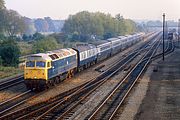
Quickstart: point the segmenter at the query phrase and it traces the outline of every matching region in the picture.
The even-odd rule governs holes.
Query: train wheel
[[[75,73],[74,70],[71,70],[71,75],[73,78]]]
[[[26,88],[28,89],[32,89],[31,88],[29,84],[26,84]]]
[[[88,69],[91,65],[91,63],[88,63]]]
[[[68,79],[69,77],[69,72],[65,74],[65,79]]]
[[[60,81],[59,82],[59,78],[58,75],[55,79],[55,82],[57,85]]]
[[[53,79],[52,82],[52,86],[55,86],[55,79]]]
[[[49,89],[50,87],[48,82],[46,85],[46,89]]]
[[[81,70],[79,67],[77,71],[80,72]]]
[[[37,86],[36,89],[36,91],[42,91],[43,90],[42,86]]]
[[[49,80],[46,85],[46,88],[49,89],[51,85],[50,80]]]
[[[54,86],[54,81],[52,80],[54,79],[50,80],[50,85],[53,86]]]
[[[68,78],[72,78],[73,76],[73,70],[70,70],[68,73]]]
[[[88,65],[86,63],[84,68],[87,69],[88,67]]]
[[[60,77],[60,82],[65,80],[67,78],[63,77],[65,76],[61,74]]]

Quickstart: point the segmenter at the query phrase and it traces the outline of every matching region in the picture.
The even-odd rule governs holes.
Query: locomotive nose
[[[29,70],[25,70],[25,79],[46,79],[45,70],[46,69],[33,69]]]

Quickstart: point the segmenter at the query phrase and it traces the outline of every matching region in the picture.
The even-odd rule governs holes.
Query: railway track
[[[31,90],[28,90],[18,95],[7,100],[0,103],[0,116],[1,116],[10,110],[16,107],[25,102],[27,98],[30,98],[28,97],[34,95]]]
[[[109,70],[109,71],[103,73],[97,78],[81,86],[80,87],[73,90],[69,91],[66,93],[60,95],[52,100],[47,101],[43,103],[34,105],[35,106],[29,106],[25,108],[20,109],[17,111],[1,116],[0,119],[17,119],[34,118],[32,117],[36,118],[40,114],[42,114],[50,108],[60,102],[60,103],[64,103],[61,101],[66,101],[70,100],[70,98],[75,96],[75,98],[77,98],[77,94],[82,94],[81,92],[84,92],[83,95],[85,92],[86,91],[101,83],[102,85],[103,83],[104,82],[98,80],[104,78],[102,77],[103,75],[106,79],[105,75],[106,76],[111,72],[113,71]],[[124,62],[133,59],[130,57],[137,55],[138,55],[137,51],[128,56],[119,63],[119,64],[123,64],[123,62],[122,61],[124,60]],[[116,66],[115,64],[114,66]],[[123,67],[122,68],[123,70]]]
[[[140,78],[144,71],[151,61],[158,47],[155,47],[155,48],[151,53],[146,55],[131,71],[123,80],[123,81],[119,83],[109,95],[104,100],[96,109],[96,110],[91,113],[86,119],[89,120],[100,119],[109,120],[113,119],[117,111],[121,106],[125,99],[126,98],[133,87],[138,79]],[[173,46],[173,42],[169,42],[168,46],[165,51],[165,54],[169,54],[169,53],[173,52],[174,48]],[[158,57],[162,55],[163,54],[157,54]]]
[[[87,97],[90,95],[88,94],[85,96],[81,98],[83,99],[81,99],[76,103],[70,107],[65,111],[62,112],[64,113],[60,115],[55,117],[55,118],[59,120],[64,119],[69,119],[72,115],[73,114],[76,112],[78,107],[77,106],[81,104],[87,102],[85,101],[89,101],[86,99],[91,99]],[[121,71],[121,68],[117,69],[116,70],[111,73],[113,74],[109,74],[108,78],[107,79],[111,78],[113,76],[118,72]],[[44,118],[45,117],[41,118],[44,119]],[[90,92],[91,93],[94,91]]]
[[[120,64],[118,63],[112,67],[109,71],[106,72],[106,76],[103,76],[100,80],[99,78],[98,82],[93,85],[89,86],[87,87],[89,88],[84,89],[78,93],[75,93],[75,94],[71,96],[65,101],[57,102],[59,103],[52,107],[47,109],[48,110],[36,118],[36,120],[45,119],[60,119],[68,113],[79,104],[87,97],[99,87],[107,81],[111,77],[117,73],[118,71],[123,70],[126,65],[141,53],[137,52],[130,58],[127,57],[124,62]]]
[[[5,81],[1,82],[0,83],[0,91],[1,91],[10,87],[18,84],[24,82],[23,75],[21,75],[16,77],[15,77]]]
[[[168,44],[165,50],[165,55],[167,55],[173,52],[175,48],[173,41],[168,41]],[[159,58],[162,57],[163,53],[159,53],[161,54],[157,54],[157,55],[152,57],[151,61]]]
[[[151,59],[155,53],[159,46],[160,42],[158,44],[154,44],[151,48],[146,54],[134,67],[124,79],[120,82],[117,85],[111,92],[108,96],[106,96],[102,103],[85,119],[91,120],[95,119],[99,119],[110,120],[114,115],[116,111],[123,102],[129,93],[131,89],[132,89],[136,82],[142,74],[145,69],[149,63]]]
[[[35,97],[45,93],[46,91],[41,92],[37,94],[33,94],[35,95],[30,97],[30,98],[22,100],[19,103],[17,99],[23,99],[20,97],[24,97],[23,96],[28,94],[32,92],[33,91],[29,90],[21,94],[19,94],[19,95],[8,100],[1,103],[0,102],[1,107],[3,107],[3,108],[2,109],[4,108],[4,110],[0,112],[0,117],[1,115],[0,119],[12,119],[27,113],[35,110],[39,108],[40,107],[41,107],[45,104],[49,103],[49,104],[55,99],[62,99],[69,95],[73,93],[83,86],[84,86],[89,83],[88,82],[86,83],[81,85],[64,93],[61,94],[50,100],[45,101],[41,103],[38,103],[34,105],[25,107],[26,108],[21,108],[13,112],[11,112],[7,114],[4,114],[8,111],[22,104],[31,99],[35,98]],[[12,105],[9,105],[9,101],[10,102],[14,102],[13,101],[17,102]],[[5,108],[3,106],[6,106],[6,108],[5,110]],[[9,106],[11,107],[7,107],[7,106]],[[10,103],[11,104],[13,103]]]

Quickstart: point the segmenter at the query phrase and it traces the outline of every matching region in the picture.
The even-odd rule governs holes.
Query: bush
[[[2,41],[4,42],[0,44],[0,54],[2,61],[1,59],[2,65],[7,66],[14,66],[14,67],[18,66],[19,62],[20,51],[15,41],[11,40],[5,40],[7,41]]]
[[[33,53],[38,53],[48,51],[53,50],[58,48],[58,44],[56,40],[54,39],[56,38],[51,37],[47,37],[34,43],[33,48]]]
[[[45,38],[41,33],[36,32],[35,35],[34,33],[32,39],[35,40],[41,40]]]

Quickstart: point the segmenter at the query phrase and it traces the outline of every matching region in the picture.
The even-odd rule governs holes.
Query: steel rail
[[[106,98],[99,106],[87,119],[90,120],[95,119],[97,115],[100,111],[101,110],[103,109],[103,105],[104,107],[107,102],[109,103],[106,105],[109,105],[112,101],[113,103],[112,99],[110,103],[107,101],[110,101],[110,98],[114,96],[113,95],[119,94],[119,92],[122,94],[121,92],[125,89],[121,87],[123,86],[121,85],[125,84],[125,85],[129,83],[128,81],[127,83],[127,79],[132,79],[134,78],[130,77],[132,74],[139,66],[146,57],[152,50],[156,44],[155,43],[141,59],[132,69],[122,81],[116,86],[113,90]],[[111,108],[108,108],[107,111],[109,110]],[[139,78],[139,76],[141,72],[140,72],[138,76]],[[116,92],[119,90],[119,91],[117,94]],[[153,56],[153,55],[154,54],[150,55]],[[143,68],[144,70],[144,67]]]
[[[10,87],[18,84],[24,82],[23,75],[21,75],[16,77],[15,77],[5,81],[1,82],[0,83],[0,91],[1,91]]]
[[[63,105],[64,102],[62,102],[58,104],[47,111],[37,118],[36,120],[43,119],[43,118],[46,119],[43,117],[47,117],[48,116],[49,118],[49,114],[50,112],[52,116],[52,113],[51,112],[56,109],[59,108],[57,107]],[[115,74],[119,69],[117,69],[117,71],[112,73],[112,74],[109,75],[106,79]],[[96,88],[96,87],[93,89],[91,89],[93,90],[88,92],[89,94],[93,92]],[[81,97],[83,98],[87,97],[88,95],[85,96],[85,97]],[[98,87],[102,85],[100,83],[100,85]],[[126,62],[126,64],[127,64],[127,63]],[[112,72],[112,71],[111,70],[111,72]],[[104,82],[103,81],[103,83],[104,83]]]

